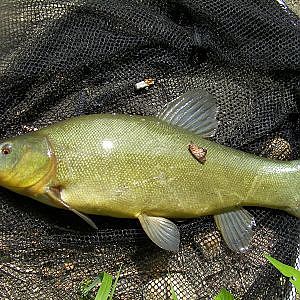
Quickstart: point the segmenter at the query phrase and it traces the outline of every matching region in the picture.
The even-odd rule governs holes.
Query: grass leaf
[[[300,271],[296,269],[277,260],[269,255],[265,254],[265,258],[277,269],[281,272],[281,274],[285,276],[290,278],[290,281],[295,287],[299,294],[300,292]]]
[[[174,289],[172,285],[171,286],[171,290],[172,300],[178,300],[177,296]]]
[[[176,293],[172,284],[172,280],[169,272],[168,270],[168,276],[170,283],[171,297],[172,299],[170,300],[178,300]]]
[[[117,283],[119,279],[122,267],[122,265],[121,265],[118,272],[117,273],[113,286],[112,286],[109,298],[109,300],[112,300],[113,298],[114,293],[117,285]]]
[[[221,289],[220,293],[214,297],[214,300],[234,300],[234,299],[231,293],[230,293],[224,288],[222,289]]]
[[[112,285],[112,276],[105,272],[103,274],[103,278],[99,289],[96,296],[95,300],[107,300],[110,294],[111,289]]]
[[[89,284],[85,287],[84,287],[83,291],[83,295],[86,296],[96,285],[100,284],[103,278],[104,274],[104,272],[102,272],[102,273],[98,275],[95,279],[95,280],[91,281],[93,282]]]

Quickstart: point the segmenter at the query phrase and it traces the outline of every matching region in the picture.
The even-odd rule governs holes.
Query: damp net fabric
[[[76,115],[108,112],[147,115],[156,115],[164,105],[186,91],[196,88],[206,89],[216,98],[219,106],[219,127],[214,139],[222,144],[274,159],[299,159],[300,133],[299,107],[300,37],[300,26],[296,1],[291,11],[283,2],[269,1],[196,1],[60,1],[48,0],[14,1],[4,0],[0,2],[0,133],[2,138],[24,133]],[[288,280],[280,275],[262,256],[266,252],[285,263],[295,266],[299,253],[300,220],[279,211],[259,208],[247,208],[255,217],[257,225],[250,249],[246,254],[233,254],[225,245],[210,216],[178,223],[181,233],[181,249],[176,255],[159,249],[147,238],[136,220],[124,220],[92,216],[100,230],[94,231],[72,214],[40,204],[1,188],[0,198],[0,299],[81,299],[83,285],[103,271],[114,274],[123,266],[114,299],[170,299],[170,285],[174,287],[179,299],[211,299],[223,286],[231,291],[236,299],[295,299],[296,295]],[[148,78],[154,79],[154,85],[147,89],[135,90],[135,84]]]

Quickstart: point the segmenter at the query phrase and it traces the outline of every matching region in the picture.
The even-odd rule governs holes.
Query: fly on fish
[[[210,140],[218,127],[216,100],[204,90],[195,90],[186,93],[167,105],[159,115],[154,117],[103,114],[75,117],[40,130],[3,141],[0,146],[0,185],[13,191],[52,206],[70,210],[82,218],[93,227],[98,228],[87,214],[103,215],[120,218],[137,218],[148,237],[161,248],[172,251],[178,251],[180,242],[180,234],[177,225],[168,218],[192,218],[213,214],[217,225],[228,247],[234,251],[246,251],[253,234],[254,217],[242,206],[260,206],[280,209],[300,218],[300,161],[273,161],[220,145]]]

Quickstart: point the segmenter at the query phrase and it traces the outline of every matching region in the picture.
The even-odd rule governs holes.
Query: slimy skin
[[[2,152],[0,160],[0,185],[16,192],[33,198],[49,205],[63,207],[45,195],[45,191],[50,188],[59,189],[62,200],[71,207],[83,213],[109,216],[121,218],[138,218],[140,214],[170,218],[190,218],[221,213],[243,206],[260,206],[285,210],[298,216],[300,204],[300,161],[283,162],[266,159],[220,145],[181,128],[169,124],[155,117],[101,114],[76,117],[53,125],[38,131],[4,141],[1,145]],[[193,157],[187,147],[192,142],[200,147],[207,149],[206,162],[202,164]],[[11,146],[11,152],[5,154],[2,147]]]

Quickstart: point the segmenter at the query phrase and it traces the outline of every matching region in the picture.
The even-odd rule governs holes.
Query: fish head
[[[51,149],[51,145],[46,137],[28,135],[20,136],[0,142],[0,185],[13,190],[29,188],[37,184],[49,175],[53,170],[55,166],[54,155]]]

